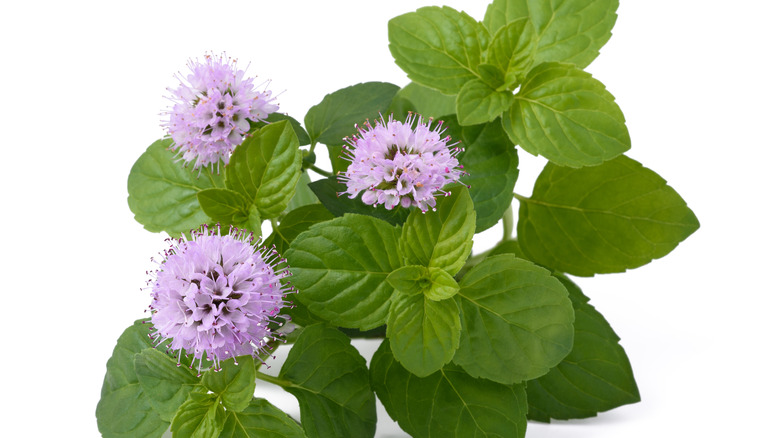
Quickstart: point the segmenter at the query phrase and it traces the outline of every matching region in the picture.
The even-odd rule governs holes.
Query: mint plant
[[[128,180],[128,204],[136,219],[151,232],[165,231],[175,240],[148,286],[152,294],[151,318],[136,321],[120,337],[109,361],[96,416],[104,437],[159,436],[169,429],[174,437],[367,437],[375,434],[377,398],[400,427],[414,437],[469,436],[523,437],[529,420],[585,418],[641,399],[629,360],[614,331],[571,277],[624,272],[665,256],[700,227],[695,214],[661,176],[625,155],[632,145],[623,113],[606,86],[584,70],[611,36],[618,0],[493,0],[481,21],[449,7],[424,7],[391,19],[388,26],[389,52],[412,82],[403,87],[381,82],[360,83],[328,94],[299,120],[280,113],[270,92],[258,92],[239,70],[212,55],[205,64],[191,63],[192,73],[175,94],[166,138],[153,143],[132,167]],[[276,384],[298,398],[300,423],[254,394],[256,378]],[[515,194],[520,152],[548,159],[531,194]],[[472,250],[474,237],[501,222],[505,233],[492,249],[476,255]],[[266,373],[263,362],[283,341],[293,344],[277,378]],[[350,343],[353,337],[373,337],[382,343],[368,363]],[[316,148],[327,149],[328,165],[317,163]],[[520,211],[512,212],[512,199],[519,199]],[[263,223],[269,223],[271,232],[263,237]]]

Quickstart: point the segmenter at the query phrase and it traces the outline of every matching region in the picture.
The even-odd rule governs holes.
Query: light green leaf
[[[370,386],[366,361],[350,343],[349,338],[338,330],[322,324],[305,327],[292,347],[278,377],[291,383],[283,388],[298,399],[301,409],[301,421],[308,437],[360,438],[373,436],[376,428],[376,413],[375,398]]]
[[[134,367],[139,381],[152,406],[164,421],[170,422],[181,404],[187,399],[191,391],[199,384],[199,380],[187,367],[179,366],[175,360],[164,353],[152,348],[148,348],[136,354],[134,360]]]
[[[589,300],[576,285],[564,276],[558,276],[559,280],[566,286],[575,311],[575,331],[573,348],[567,357],[547,374],[537,379],[527,382],[527,392],[530,409],[529,414],[530,419],[549,422],[551,418],[560,419],[587,418],[622,405],[640,401],[639,393],[627,355],[618,342],[619,338],[606,320],[592,305],[588,304]]]
[[[294,298],[304,304],[312,313],[339,326],[367,330],[384,324],[390,304],[389,299],[393,289],[386,280],[387,276],[402,264],[398,246],[400,230],[381,220],[361,215],[346,214],[342,217],[312,225],[308,230],[298,235],[285,254],[292,274],[291,281],[300,292]]]
[[[504,129],[513,141],[531,154],[542,156],[559,165],[574,167],[598,165],[621,154],[630,148],[630,140],[624,117],[614,98],[598,80],[572,65],[555,63],[545,63],[534,68],[529,74],[510,108],[502,117]]]
[[[459,126],[454,116],[444,117],[444,123],[453,139],[460,140],[464,151],[457,157],[467,173],[460,181],[470,186],[469,191],[476,213],[476,232],[479,233],[495,225],[501,218],[513,199],[514,187],[518,177],[518,157],[514,145],[507,137],[498,120],[488,124],[465,127]]]
[[[555,366],[569,353],[572,348],[574,313],[565,287],[546,270],[527,261],[506,254],[488,258],[467,272],[460,282],[459,299],[463,329],[459,348],[453,360],[471,375],[506,384],[517,383],[542,376]]]
[[[293,210],[303,206],[318,203],[318,199],[308,186],[311,182],[308,172],[304,170],[301,174],[301,176],[296,184],[295,193],[289,202],[285,211],[284,214],[286,214]]]
[[[403,227],[401,243],[401,250],[406,264],[413,264],[425,266],[442,268],[451,275],[455,275],[463,265],[472,248],[476,217],[472,201],[466,188],[459,186],[452,189],[450,196],[438,198],[436,210],[423,213],[417,208],[412,212]]]
[[[202,190],[212,188],[224,188],[224,169],[216,168],[222,173],[213,173],[208,169],[194,170],[183,167],[183,161],[177,161],[174,152],[169,150],[172,144],[172,140],[158,140],[150,146],[133,165],[128,178],[128,204],[137,221],[144,225],[144,228],[152,232],[164,231],[174,237],[184,232],[188,232],[209,221],[209,217],[202,210],[197,198],[197,193]]]
[[[441,8],[437,7],[424,7],[412,12],[391,19],[388,25],[389,30],[390,50],[396,62],[407,74],[411,80],[424,86],[436,89],[448,95],[456,95],[464,84],[477,76],[477,66],[482,63],[482,53],[487,48],[489,36],[487,30],[479,23],[467,14],[445,6]]]
[[[239,193],[228,189],[215,188],[213,189],[206,189],[198,192],[197,197],[202,209],[214,222],[218,222],[222,224],[232,224],[236,225],[244,222],[248,219],[250,206],[252,205],[251,201]]]
[[[417,438],[438,438],[442,437],[465,438],[497,437],[508,438],[521,438],[525,435],[527,406],[524,384],[504,385],[488,380],[473,378],[457,366],[449,364],[425,378],[416,377],[396,361],[386,339],[371,359],[370,374],[372,387],[390,415],[404,431]]]
[[[459,286],[455,279],[448,273],[442,269],[434,267],[429,268],[431,286],[423,290],[426,299],[433,301],[447,300],[457,294],[459,290]]]
[[[529,17],[527,0],[493,0],[487,7],[485,16],[483,22],[485,26],[493,36],[504,26],[516,20]]]
[[[445,115],[456,113],[455,104],[456,97],[453,95],[446,95],[436,90],[412,82],[405,86],[398,92],[397,96],[404,98],[411,102],[417,112],[425,118],[431,117],[437,119]]]
[[[162,420],[153,407],[136,374],[134,366],[134,358],[137,353],[152,347],[148,334],[150,325],[144,324],[149,320],[137,320],[134,324],[125,330],[119,338],[111,356],[106,365],[106,372],[101,392],[101,397],[96,409],[97,425],[102,435],[107,438],[129,438],[138,436],[160,437],[168,427],[168,421]]]
[[[325,96],[321,102],[310,109],[304,119],[305,125],[313,141],[334,146],[343,144],[343,138],[357,133],[355,125],[360,125],[368,119],[375,119],[387,110],[399,87],[393,84],[381,82],[366,82],[347,87]]]
[[[253,399],[247,408],[240,412],[228,412],[226,420],[220,438],[306,438],[304,431],[300,425],[282,411],[263,399]]]
[[[522,250],[532,261],[555,270],[581,276],[589,276],[599,273],[614,273],[636,268],[666,255],[699,227],[699,222],[682,198],[658,174],[627,157],[621,156],[599,166],[575,169],[548,164],[538,177],[532,197],[521,202],[518,220],[518,241]]]
[[[419,294],[426,288],[430,287],[430,277],[428,272],[428,268],[418,265],[401,266],[389,274],[386,281],[397,291],[404,294],[411,295]]]
[[[173,438],[218,438],[224,426],[226,418],[226,414],[224,409],[219,402],[217,394],[206,394],[204,390],[197,390],[190,393],[189,398],[181,406],[175,416],[171,424],[171,430]]]
[[[456,103],[456,107],[458,122],[462,125],[472,125],[490,122],[510,107],[513,103],[513,94],[509,91],[496,91],[480,79],[473,79],[465,84],[457,96]]]
[[[535,56],[536,63],[549,62],[565,62],[584,68],[598,56],[600,48],[608,41],[617,17],[618,0],[543,0],[539,1],[521,0],[495,0],[487,9],[484,22],[492,34],[496,34],[501,27],[521,18],[530,18],[539,36],[538,52]]]
[[[498,30],[492,39],[488,51],[488,62],[499,67],[504,74],[505,89],[512,91],[520,84],[521,79],[525,76],[532,66],[536,52],[537,36],[532,23],[525,19],[519,19],[509,23]]]
[[[332,219],[333,215],[323,206],[319,203],[306,205],[291,211],[286,215],[273,233],[263,242],[263,246],[268,247],[275,246],[277,251],[283,255],[289,247],[291,242],[301,233],[307,230],[311,225]]]
[[[408,370],[419,377],[425,377],[440,369],[451,360],[458,346],[461,328],[458,306],[452,298],[440,301],[429,300],[422,294],[411,295],[399,294],[393,300],[388,317],[387,334],[394,357]]]
[[[227,177],[227,187],[252,201],[261,218],[273,218],[281,214],[294,194],[297,181],[300,177],[302,160],[297,137],[291,124],[287,121],[280,121],[266,126],[249,134],[241,145],[236,148],[226,169]]]
[[[240,412],[248,406],[253,397],[255,386],[255,370],[254,361],[251,356],[243,356],[235,359],[222,361],[220,370],[211,370],[206,372],[203,376],[202,382],[204,386],[220,397],[221,402],[226,409],[236,412]]]

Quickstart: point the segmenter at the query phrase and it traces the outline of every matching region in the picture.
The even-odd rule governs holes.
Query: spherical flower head
[[[169,350],[179,351],[179,362],[183,351],[193,356],[191,366],[199,359],[199,370],[204,359],[211,361],[218,370],[219,362],[228,358],[266,353],[267,343],[279,336],[277,318],[281,309],[289,305],[284,296],[293,291],[289,284],[281,281],[290,273],[280,265],[284,262],[273,249],[259,248],[252,244],[252,236],[232,228],[227,235],[220,235],[220,228],[210,229],[205,226],[193,231],[191,240],[183,238],[173,240],[170,248],[163,254],[164,259],[150,281],[152,301],[151,307],[152,339],[158,345],[170,339]]]
[[[405,208],[416,206],[424,212],[436,206],[435,195],[449,195],[442,188],[448,184],[459,181],[464,172],[456,157],[463,149],[456,147],[457,142],[451,143],[451,136],[442,137],[444,130],[440,121],[434,127],[432,118],[424,123],[421,116],[410,113],[403,123],[390,116],[387,122],[383,119],[372,125],[366,122],[365,129],[358,128],[358,135],[346,140],[345,151],[346,159],[352,161],[346,172],[338,176],[340,181],[346,184],[347,190],[340,194],[346,194],[353,199],[362,193],[361,200],[369,205],[383,204],[388,211],[399,205]]]
[[[252,78],[245,78],[245,72],[237,69],[235,60],[221,56],[206,55],[203,63],[190,60],[188,64],[191,71],[185,78],[180,74],[180,86],[175,89],[168,89],[172,94],[173,105],[166,114],[168,118],[163,123],[174,143],[172,149],[177,151],[186,163],[193,162],[193,169],[198,169],[204,166],[212,167],[221,161],[227,165],[231,154],[250,128],[250,121],[255,122],[265,120],[269,114],[278,110],[279,106],[272,103],[276,98],[267,90],[261,92],[255,89]]]

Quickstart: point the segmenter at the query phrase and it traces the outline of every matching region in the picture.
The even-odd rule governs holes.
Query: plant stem
[[[514,193],[514,198],[519,200],[521,202],[525,202],[530,201],[530,199],[521,195]]]
[[[293,383],[287,380],[281,379],[277,377],[265,374],[259,371],[256,371],[256,378],[267,382],[275,384],[282,387],[289,387],[293,386]]]
[[[304,167],[326,177],[334,176],[333,172],[329,172],[316,166],[313,164],[308,164],[308,163],[304,165]]]
[[[506,210],[502,218],[503,234],[501,242],[504,242],[512,239],[512,234],[514,227],[514,223],[512,206],[510,205]]]

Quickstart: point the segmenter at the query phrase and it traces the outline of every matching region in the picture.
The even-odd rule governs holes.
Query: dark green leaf
[[[406,72],[410,79],[424,86],[436,89],[446,94],[452,95],[457,94],[465,83],[477,76],[477,66],[481,64],[482,52],[487,48],[489,36],[485,27],[464,12],[459,12],[446,6],[441,8],[437,7],[426,7],[391,19],[388,25],[389,30],[390,50],[397,64]]]
[[[137,377],[134,366],[134,358],[136,354],[152,346],[148,335],[150,325],[143,324],[149,320],[138,320],[121,334],[106,366],[107,370],[101,391],[101,397],[96,409],[96,413],[98,428],[104,437],[118,437],[127,438],[139,436],[160,437],[168,426],[168,422],[161,419],[152,406],[149,398],[145,393]]]
[[[465,84],[457,96],[456,103],[456,107],[458,122],[462,125],[472,125],[490,122],[510,107],[513,103],[513,94],[509,91],[497,91],[480,79],[473,79]]]
[[[410,100],[400,96],[401,89],[396,94],[387,110],[385,111],[384,116],[386,120],[392,115],[394,120],[404,120],[407,114],[419,112]]]
[[[128,178],[128,204],[136,219],[148,230],[152,232],[164,231],[173,236],[189,231],[210,220],[202,210],[197,198],[197,193],[202,190],[212,188],[224,188],[224,169],[216,168],[222,173],[213,173],[208,169],[193,170],[184,167],[182,161],[178,161],[174,153],[168,149],[172,144],[172,140],[158,140],[150,146],[133,165]]]
[[[453,95],[445,95],[436,90],[412,82],[400,90],[397,96],[401,97],[410,101],[415,108],[417,112],[425,118],[433,118],[437,119],[442,116],[455,113],[455,103],[456,97]]]
[[[300,146],[304,146],[310,144],[311,142],[310,138],[306,131],[296,119],[286,114],[275,112],[277,113],[272,113],[266,118],[265,122],[272,123],[277,122],[282,120],[286,120],[290,122],[297,136]],[[267,123],[261,122],[250,123],[251,127],[249,131],[261,128]]]
[[[600,82],[587,73],[570,64],[544,63],[532,69],[510,108],[502,117],[504,129],[512,140],[530,153],[536,155],[540,154],[556,164],[573,167],[597,165],[630,149],[630,140],[624,117],[614,98]]]
[[[296,184],[295,193],[289,202],[284,213],[285,215],[293,210],[306,205],[317,204],[318,200],[317,198],[308,186],[311,182],[308,172],[304,170],[301,174],[301,176]]]
[[[385,279],[392,271],[401,266],[401,258],[398,247],[401,230],[375,218],[359,215],[348,214],[342,217],[313,225],[294,240],[285,254],[292,274],[291,281],[300,292],[296,296],[296,300],[301,302],[314,314],[342,327],[370,329],[384,324],[390,303],[389,299],[393,289]]]
[[[296,183],[300,177],[302,160],[297,138],[291,124],[287,121],[280,121],[266,126],[249,134],[241,145],[236,148],[226,169],[228,188],[239,193],[254,203],[261,218],[274,218],[282,213],[295,192]]]
[[[423,212],[416,208],[410,215],[403,227],[401,243],[401,248],[406,264],[415,264],[425,266],[442,268],[451,275],[455,275],[463,265],[471,250],[473,243],[472,238],[474,234],[476,215],[468,190],[463,186],[453,187],[450,196],[437,198],[436,211]]]
[[[532,261],[555,270],[581,276],[589,276],[599,273],[615,273],[638,267],[667,254],[699,227],[699,222],[685,202],[658,174],[627,157],[622,156],[595,167],[575,169],[548,164],[538,178],[531,198],[522,202],[518,220],[518,243]]]
[[[460,282],[459,299],[463,329],[459,349],[452,360],[473,376],[508,384],[517,383],[542,376],[559,363],[570,351],[572,346],[574,314],[565,287],[546,270],[524,260],[506,254],[488,258],[467,272]]]
[[[392,210],[388,210],[383,207],[376,207],[363,203],[359,196],[351,200],[345,193],[347,187],[343,184],[338,182],[335,176],[313,182],[309,186],[323,205],[335,216],[342,216],[346,213],[352,213],[370,216],[381,219],[393,225],[403,224],[410,212],[410,209],[402,208],[398,207]]]
[[[505,89],[512,91],[519,85],[521,80],[532,67],[536,50],[537,36],[532,23],[525,19],[519,19],[509,23],[498,30],[492,40],[488,49],[488,62],[499,67],[504,74]],[[510,76],[515,81],[507,81]]]
[[[218,222],[224,224],[237,224],[245,222],[248,218],[251,201],[239,193],[228,189],[215,188],[213,189],[206,189],[197,193],[197,198],[203,210],[214,222]]]
[[[345,173],[350,163],[347,159],[343,158],[344,157],[343,150],[343,143],[336,145],[328,145],[327,147],[332,169],[335,174]]]
[[[530,409],[529,414],[530,419],[549,422],[551,418],[560,419],[587,418],[622,405],[640,401],[639,393],[627,355],[618,343],[619,339],[606,320],[592,305],[588,304],[589,300],[578,287],[564,276],[559,276],[559,280],[566,286],[575,311],[574,342],[571,353],[556,367],[547,374],[537,379],[527,382],[527,392]]]
[[[253,399],[247,408],[240,412],[228,412],[225,424],[219,438],[306,438],[304,431],[293,419],[264,399]]]
[[[387,334],[394,357],[408,370],[419,377],[425,377],[440,369],[451,360],[458,346],[461,328],[458,306],[453,298],[440,301],[429,300],[422,294],[411,295],[399,294],[393,300],[388,317]]]
[[[360,438],[373,436],[376,428],[376,413],[375,398],[370,386],[366,361],[350,343],[349,338],[340,331],[322,324],[307,327],[301,332],[280,372],[279,378],[290,381],[291,385],[283,388],[298,399],[301,409],[301,421],[308,437]]]
[[[248,406],[253,397],[255,386],[255,370],[254,361],[251,356],[243,356],[236,359],[237,364],[232,360],[226,360],[222,362],[220,370],[212,370],[205,373],[202,381],[203,385],[211,391],[219,396],[224,407],[230,411],[239,412]]]
[[[377,118],[386,111],[399,88],[393,84],[381,82],[366,82],[347,87],[325,96],[321,102],[310,109],[304,119],[305,125],[313,141],[329,145],[343,145],[343,138],[357,133],[354,125],[361,124],[368,119],[373,119]]]
[[[170,422],[181,404],[187,399],[191,391],[199,384],[199,380],[187,367],[179,366],[175,360],[166,354],[152,348],[148,348],[136,354],[134,361],[134,367],[139,381],[152,406],[164,421]]]
[[[609,39],[617,17],[618,0],[569,0],[565,1],[553,0],[530,1],[526,0],[495,0],[488,7],[485,18],[485,26],[495,35],[501,27],[521,18],[530,18],[539,36],[538,52],[535,56],[536,63],[549,61],[571,63],[583,69],[598,56],[600,49]]]
[[[219,402],[217,394],[206,394],[204,390],[197,390],[190,393],[189,397],[179,409],[171,424],[171,431],[174,438],[218,438],[224,426],[226,418],[226,414],[224,409]]]
[[[332,219],[333,215],[321,204],[309,204],[293,210],[286,215],[273,233],[263,242],[263,246],[268,247],[275,246],[278,252],[283,255],[289,247],[291,242],[302,232],[307,230],[311,225],[328,220]]]
[[[504,385],[487,380],[474,378],[458,367],[451,364],[425,378],[416,377],[395,360],[386,340],[379,348],[371,360],[370,373],[372,387],[390,415],[408,433],[417,438],[437,438],[444,437],[463,438],[484,437],[521,438],[525,435],[527,406],[524,384]]]
[[[470,185],[469,193],[473,201],[477,216],[476,223],[476,233],[481,232],[495,225],[501,218],[513,199],[514,188],[518,175],[518,157],[514,145],[507,137],[498,121],[489,124],[461,127],[452,115],[443,119],[453,139],[460,140],[464,151],[457,157],[468,174],[460,180],[465,184]]]

